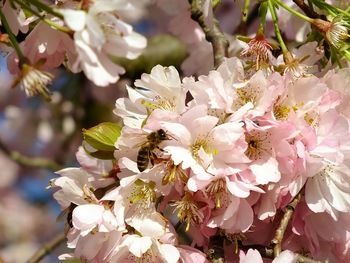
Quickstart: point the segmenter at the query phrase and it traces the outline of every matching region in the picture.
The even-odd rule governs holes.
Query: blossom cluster
[[[127,87],[128,98],[117,98],[114,113],[122,119],[124,126],[112,144],[115,148],[113,160],[96,159],[95,148],[86,141],[76,154],[81,168],[67,168],[58,172],[61,177],[51,180],[51,186],[60,188],[54,195],[61,207],[71,214],[67,230],[68,247],[74,249],[74,253],[62,255],[61,259],[76,258],[91,262],[205,262],[217,256],[213,250],[213,240],[221,240],[222,256],[229,262],[263,262],[264,255],[251,247],[269,247],[282,214],[293,200],[298,200],[293,219],[286,230],[281,254],[272,262],[296,262],[298,255],[308,255],[316,259],[343,262],[350,261],[349,241],[350,233],[350,185],[349,148],[350,142],[349,69],[332,70],[320,75],[307,74],[295,75],[293,71],[279,71],[260,70],[247,72],[242,61],[236,57],[227,58],[218,68],[196,78],[190,77],[181,79],[175,67],[154,66],[150,74],[144,74],[134,83],[134,87]]]
[[[77,1],[56,1],[55,5],[46,7],[50,10],[45,19],[39,20],[40,16],[35,12],[35,8],[28,5],[22,6],[21,1],[13,3],[7,0],[1,6],[6,17],[11,31],[15,36],[20,32],[27,33],[29,24],[34,27],[21,43],[17,49],[9,50],[8,65],[10,72],[17,76],[13,86],[18,86],[25,91],[28,96],[40,94],[48,97],[49,93],[47,87],[52,81],[53,75],[45,71],[50,71],[64,64],[72,73],[83,71],[88,79],[98,86],[106,86],[117,81],[121,75],[125,73],[124,68],[113,61],[112,57],[134,59],[140,55],[147,43],[147,38],[134,31],[132,26],[126,22],[129,12],[137,12],[141,9],[139,1],[115,0]],[[26,17],[25,10],[36,15]]]

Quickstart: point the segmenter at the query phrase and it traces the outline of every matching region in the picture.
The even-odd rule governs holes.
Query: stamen
[[[151,112],[156,109],[159,109],[169,111],[176,111],[176,109],[175,98],[169,99],[161,98],[160,96],[156,96],[151,103],[151,101],[142,100],[141,104],[143,104],[147,109],[151,110]]]
[[[199,209],[197,205],[194,201],[191,195],[187,191],[184,196],[181,200],[177,201],[173,204],[176,208],[174,208],[178,211],[177,215],[181,223],[186,223],[186,227],[185,231],[187,232],[189,229],[191,223],[200,224],[203,220],[204,216],[202,212]]]
[[[171,183],[175,183],[178,179],[179,180],[183,183],[186,184],[188,180],[188,176],[187,175],[181,167],[180,165],[174,165],[173,161],[169,160],[167,163],[165,170],[165,174],[162,180],[162,185],[166,185]]]
[[[257,105],[258,101],[261,96],[262,91],[261,90],[259,87],[252,86],[249,84],[248,83],[245,87],[241,88],[236,88],[235,90],[237,95],[237,99],[234,101],[233,106],[233,110],[236,110],[240,108],[246,104],[250,102],[251,103],[255,106]]]
[[[265,155],[270,153],[272,149],[271,144],[269,139],[270,135],[268,132],[255,132],[251,133],[247,133],[245,138],[248,145],[247,149],[245,153],[251,160],[258,160],[264,157]]]
[[[139,205],[143,208],[149,208],[156,200],[156,195],[155,188],[156,184],[152,181],[148,183],[138,179],[134,184],[134,189],[129,198],[130,202],[130,203]]]
[[[286,120],[288,117],[290,112],[290,108],[289,106],[281,105],[282,104],[277,105],[275,104],[273,108],[273,113],[274,115],[277,120]]]
[[[222,202],[221,203],[222,195],[226,193],[227,191],[226,185],[226,181],[222,178],[213,181],[207,186],[206,191],[210,196],[214,196],[215,198],[215,200],[216,208],[221,208]]]
[[[52,83],[53,75],[47,72],[39,70],[33,66],[26,64],[22,65],[22,71],[20,76],[15,81],[13,87],[19,86],[23,90],[24,90],[27,96],[30,97],[37,95],[42,95],[45,99],[50,100],[50,93],[47,87],[49,85]]]

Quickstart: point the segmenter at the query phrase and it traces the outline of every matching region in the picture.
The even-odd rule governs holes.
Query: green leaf
[[[221,0],[212,0],[212,8],[215,8],[219,3],[220,5]]]
[[[95,158],[103,160],[113,160],[114,158],[114,151],[98,151],[94,152],[87,152],[89,155]]]
[[[105,122],[100,124],[89,129],[83,129],[83,136],[85,141],[91,146],[98,151],[112,151],[112,153],[115,149],[114,145],[118,138],[119,138],[121,130],[121,126],[117,124],[109,122]]]
[[[331,5],[330,5],[323,0],[313,0],[312,3],[316,6],[322,10],[326,11],[328,14],[334,17],[338,15],[340,13],[338,9],[335,7]]]

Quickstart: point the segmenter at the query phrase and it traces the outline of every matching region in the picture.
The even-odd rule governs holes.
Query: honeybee
[[[66,234],[67,234],[69,230],[73,227],[72,220],[72,215],[74,208],[78,205],[76,205],[72,203],[71,202],[70,206],[69,206],[60,213],[57,218],[56,221],[60,221],[65,220],[64,230]]]
[[[141,146],[138,152],[137,159],[137,166],[140,172],[144,171],[147,167],[150,161],[152,161],[151,162],[153,166],[153,160],[155,156],[155,153],[153,152],[156,148],[162,150],[158,147],[161,142],[165,140],[169,140],[169,138],[165,131],[163,129],[159,129],[159,130],[152,132],[148,135],[147,136],[147,141],[141,145]]]

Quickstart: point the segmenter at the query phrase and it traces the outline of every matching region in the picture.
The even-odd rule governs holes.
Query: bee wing
[[[147,139],[144,140],[146,141],[141,142],[136,145],[136,148],[140,148],[144,146],[146,143],[147,145]]]
[[[61,213],[57,216],[56,221],[57,222],[66,220],[68,214],[70,210],[70,207],[67,208],[60,212]]]

